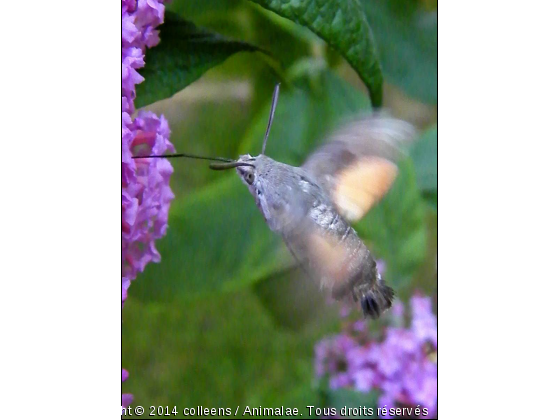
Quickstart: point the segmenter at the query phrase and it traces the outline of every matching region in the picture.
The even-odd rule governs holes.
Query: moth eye
[[[252,185],[254,181],[254,174],[252,172],[248,172],[245,177],[246,182],[250,185]]]

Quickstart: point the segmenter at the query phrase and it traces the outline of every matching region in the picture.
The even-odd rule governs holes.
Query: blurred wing
[[[321,287],[330,291],[337,300],[349,294],[354,286],[354,280],[364,276],[358,276],[365,267],[363,263],[369,263],[369,252],[354,230],[345,219],[339,216],[335,208],[319,200],[317,205],[312,207],[306,212],[304,217],[290,217],[287,228],[282,230],[282,237],[289,250],[299,265],[307,275],[318,283]],[[293,215],[299,212],[289,212]]]
[[[402,153],[403,146],[415,137],[415,129],[410,123],[381,114],[376,115],[350,122],[328,138],[326,143],[308,157],[302,168],[311,173],[326,191],[342,216],[349,221],[356,221],[363,217],[373,205],[377,203],[390,188],[397,174],[397,162]]]
[[[301,229],[286,235],[282,235],[285,243],[299,266],[307,276],[315,281],[323,288],[335,294],[338,299],[348,293],[351,285],[349,281],[353,266],[348,264],[350,253],[348,248],[339,244],[339,240],[325,232],[309,224],[306,223],[301,225]]]

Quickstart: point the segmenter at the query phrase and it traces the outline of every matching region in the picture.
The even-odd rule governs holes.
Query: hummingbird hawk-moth
[[[369,250],[350,224],[363,217],[374,204],[378,202],[389,189],[397,174],[397,161],[401,153],[401,146],[415,136],[415,129],[408,123],[379,113],[351,122],[335,133],[298,168],[276,161],[264,154],[278,98],[279,85],[276,85],[261,154],[257,156],[242,155],[236,160],[221,158],[212,158],[183,154],[148,156],[139,156],[135,158],[162,157],[186,157],[221,161],[210,165],[212,169],[220,170],[234,168],[255,199],[257,205],[270,229],[281,236],[294,258],[307,274],[332,293],[333,297],[338,300],[349,298],[360,303],[364,315],[376,319],[391,306],[394,295],[394,290],[385,283]]]

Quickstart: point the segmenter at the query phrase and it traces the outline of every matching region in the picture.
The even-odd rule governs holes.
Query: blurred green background
[[[307,415],[306,405],[323,405],[324,396],[313,372],[314,345],[317,340],[339,330],[338,308],[312,283],[301,276],[279,238],[269,231],[251,196],[234,173],[215,172],[199,161],[175,160],[171,185],[176,197],[171,206],[167,235],[156,243],[163,260],[158,264],[150,264],[131,285],[123,313],[122,336],[122,366],[131,373],[122,390],[134,393],[134,405],[150,406],[205,407],[295,407]],[[210,33],[245,42],[267,52],[260,52],[244,44],[226,44],[216,35],[209,50],[200,42],[187,44],[183,57],[193,82],[173,96],[146,106],[168,119],[177,151],[213,156],[235,157],[243,153],[258,154],[267,122],[271,95],[275,82],[282,81],[278,106],[267,149],[267,156],[297,166],[323,140],[324,136],[346,118],[372,110],[367,87],[345,58],[311,30],[248,1],[218,0],[193,1],[175,0],[165,8]],[[373,33],[384,78],[382,104],[396,116],[413,122],[422,133],[400,166],[400,174],[391,191],[371,213],[355,227],[376,256],[385,261],[387,282],[396,288],[399,299],[406,300],[417,288],[432,296],[436,293],[437,206],[437,3],[433,1],[361,1],[362,11]],[[146,91],[139,90],[139,103],[151,103],[150,91],[149,74],[145,74]],[[163,35],[161,45],[146,53],[147,66],[168,43]],[[333,1],[334,6],[352,2]]]

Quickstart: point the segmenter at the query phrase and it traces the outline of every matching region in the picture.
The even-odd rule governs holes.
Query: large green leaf
[[[239,0],[206,0],[202,1],[198,0],[181,0],[179,1],[175,1],[166,6],[166,10],[171,10],[187,18],[196,18],[197,23],[199,19],[203,19],[209,15],[219,15],[226,17],[233,12],[243,3]],[[233,18],[229,15],[230,20]]]
[[[406,158],[399,163],[399,174],[392,188],[377,206],[357,225],[356,229],[364,239],[372,241],[375,257],[384,260],[388,269],[385,275],[387,282],[398,290],[404,287],[411,280],[412,276],[425,259],[427,237],[426,232],[425,209],[423,205],[421,195],[416,182],[413,164],[410,158]]]
[[[385,78],[390,82],[400,87],[407,94],[428,103],[437,103],[437,12],[424,10],[423,1],[413,0],[362,0],[362,4],[368,20],[375,35],[378,47],[380,60]]]
[[[345,58],[356,71],[368,88],[373,106],[380,106],[382,99],[382,76],[373,35],[360,4],[358,0],[251,0],[256,3],[280,15],[308,28],[322,38]]]
[[[245,42],[231,40],[197,27],[192,23],[183,19],[169,10],[165,15],[165,20],[160,29],[161,42],[155,47],[147,50],[145,60],[146,64],[144,68],[140,69],[140,74],[146,79],[137,88],[136,106],[141,107],[171,96],[196,80],[208,70],[222,62],[234,53],[245,51],[251,52],[259,50],[259,48]]]
[[[437,206],[437,124],[424,133],[416,142],[410,151],[410,155],[415,167],[417,183],[423,194],[430,204]]]

